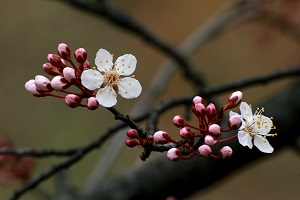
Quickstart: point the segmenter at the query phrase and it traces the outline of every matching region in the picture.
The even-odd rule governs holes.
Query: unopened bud
[[[70,60],[70,56],[71,52],[69,47],[64,43],[60,43],[58,46],[58,53],[61,57],[62,58],[66,60]]]
[[[180,115],[176,115],[175,117],[174,115],[173,122],[173,123],[176,127],[181,128],[185,126],[185,122],[183,117]]]
[[[67,67],[63,69],[63,75],[65,79],[71,83],[72,81],[72,80],[76,79],[75,70],[73,68]]]
[[[229,146],[225,146],[221,148],[219,152],[220,156],[224,159],[226,159],[230,158],[233,152],[231,148]]]
[[[88,60],[86,60],[83,64],[83,70],[91,69],[90,68],[90,64]]]
[[[204,116],[206,113],[206,109],[203,103],[197,103],[197,105],[196,103],[194,107],[195,109],[196,114],[195,112],[195,114],[199,116]]]
[[[205,103],[202,97],[198,96],[195,96],[193,99],[193,105],[197,105],[195,104],[200,103],[205,104]]]
[[[88,97],[88,101],[87,105],[88,109],[93,110],[97,109],[99,105],[99,104],[96,98],[94,97],[90,97],[89,99]]]
[[[50,83],[50,80],[47,78],[41,75],[37,75],[35,78],[34,82],[36,86],[37,89],[42,91],[49,92],[47,91],[52,91],[53,89]]]
[[[28,179],[35,165],[35,159],[32,157],[22,157],[24,158],[20,158],[14,166],[13,169],[13,173],[16,178],[24,181]]]
[[[231,109],[237,106],[241,103],[242,97],[242,95],[243,97],[242,92],[238,91],[234,92],[227,98],[227,103],[224,108],[224,111],[230,109]]]
[[[57,67],[62,67],[63,63],[62,65],[61,57],[57,55],[53,54],[48,54],[47,58],[50,64]]]
[[[206,135],[204,139],[205,144],[207,144],[207,145],[212,147],[213,146],[217,143],[217,141],[214,137],[210,135]]]
[[[138,131],[135,129],[129,129],[127,132],[127,136],[131,138],[137,138],[138,136]]]
[[[235,130],[239,129],[242,123],[242,117],[240,115],[236,114],[237,115],[232,115],[233,112],[230,111],[230,116],[228,120],[228,127],[234,130]]]
[[[70,83],[61,75],[57,75],[59,76],[55,76],[51,81],[51,84],[52,88],[53,88],[58,91],[61,91],[67,89],[70,85]]]
[[[86,61],[87,57],[87,53],[85,49],[84,48],[80,48],[76,50],[74,54],[75,58],[78,63],[84,63]]]
[[[210,154],[212,153],[211,147],[205,144],[203,145],[201,145],[198,149],[198,150],[200,154],[201,155],[205,157],[206,157]]]
[[[81,99],[80,97],[74,94],[69,94],[65,97],[65,101],[68,106],[72,108],[74,108],[78,106],[79,104],[80,106]]]
[[[216,116],[217,113],[215,105],[212,103],[211,103],[207,106],[206,111],[207,111],[206,116],[210,119]]]
[[[168,150],[167,155],[168,159],[172,161],[178,161],[181,157],[182,155],[180,150],[176,148],[170,148],[172,149]]]
[[[181,129],[180,130],[180,136],[183,138],[187,138],[191,139],[194,138],[194,133],[190,128],[186,127],[185,127]]]
[[[211,126],[210,124],[208,131],[209,129],[209,132],[216,136],[220,136],[221,132],[221,127],[217,124],[212,124]]]
[[[61,73],[56,66],[54,66],[49,63],[45,63],[44,65],[43,63],[43,68],[46,73],[53,76],[60,75]]]
[[[160,144],[165,144],[169,142],[170,138],[169,134],[167,132],[163,131],[158,131],[154,133],[153,138],[154,136],[154,141],[155,141]]]
[[[125,140],[125,144],[129,147],[132,148],[140,144],[139,143],[137,140],[136,140],[129,138]]]
[[[28,92],[37,97],[39,97],[46,96],[44,95],[37,90],[35,83],[36,82],[32,79],[33,80],[30,80],[25,83],[25,87]]]

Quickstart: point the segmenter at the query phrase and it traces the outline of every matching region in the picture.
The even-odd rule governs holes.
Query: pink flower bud
[[[200,103],[205,104],[203,98],[199,96],[195,96],[193,99],[193,105],[197,105],[195,104]]]
[[[233,152],[231,148],[229,146],[225,146],[220,149],[219,153],[223,159],[226,159],[230,158]]]
[[[200,154],[201,155],[205,157],[206,157],[210,154],[212,153],[211,147],[205,144],[203,145],[201,145],[198,149],[198,150]]]
[[[15,177],[16,178],[24,181],[28,179],[35,165],[35,159],[32,157],[24,157],[20,159],[19,159],[15,165],[13,167],[13,173]]]
[[[91,69],[90,68],[90,64],[88,60],[86,60],[83,64],[83,70]]]
[[[89,99],[88,97],[88,101],[87,105],[88,109],[93,110],[97,109],[99,105],[99,104],[96,98],[94,97],[90,97]]]
[[[160,144],[165,144],[169,142],[170,138],[169,134],[167,132],[163,131],[158,131],[154,133],[154,141],[155,141]]]
[[[210,124],[208,131],[209,129],[209,132],[216,136],[220,136],[221,132],[221,127],[217,124],[212,124],[211,126]]]
[[[238,91],[234,92],[227,98],[227,103],[224,108],[224,111],[230,109],[231,109],[237,106],[241,103],[242,97],[242,92]]]
[[[73,68],[67,67],[63,69],[63,75],[65,79],[71,83],[72,81],[72,80],[76,79],[75,70]]]
[[[60,43],[58,46],[58,53],[61,57],[62,58],[66,60],[70,60],[70,56],[71,52],[69,47],[64,43]]]
[[[125,144],[129,147],[132,148],[140,144],[139,143],[137,140],[136,140],[129,138],[125,140]]]
[[[196,115],[201,116],[205,116],[206,112],[206,108],[205,108],[204,104],[200,103],[196,103],[194,107],[195,109]]]
[[[168,159],[172,161],[178,161],[181,157],[181,151],[179,149],[175,148],[170,148],[172,149],[168,150],[167,155]]]
[[[176,115],[173,119],[173,123],[176,127],[181,128],[185,126],[185,122],[182,116],[180,115]]]
[[[84,63],[86,61],[87,57],[87,53],[85,49],[84,48],[80,48],[76,50],[74,54],[75,58],[78,63]]]
[[[204,139],[205,144],[209,145],[210,146],[214,146],[217,142],[217,141],[214,137],[210,135],[206,135]]]
[[[66,61],[63,59],[61,59],[62,63],[62,67],[61,72],[63,68],[67,67]]]
[[[25,83],[25,87],[27,91],[35,96],[39,97],[40,96],[44,96],[39,92],[38,92],[36,87],[35,82],[34,80],[30,80]]]
[[[186,138],[193,139],[194,137],[194,133],[190,128],[186,127],[185,127],[181,129],[180,130],[180,135],[182,138]]]
[[[127,136],[131,138],[137,138],[138,136],[138,131],[135,129],[129,129],[127,132]]]
[[[51,81],[51,84],[52,88],[53,88],[58,91],[61,91],[67,89],[70,85],[70,83],[61,75],[57,75],[59,76],[55,76]]]
[[[52,91],[53,89],[50,83],[50,80],[47,78],[43,76],[39,75],[38,74],[35,78],[34,82],[36,86],[37,89],[43,91]]]
[[[206,111],[207,111],[206,116],[210,119],[214,117],[216,117],[214,116],[218,113],[217,112],[215,105],[212,103],[211,103],[207,106]]]
[[[65,97],[65,101],[68,106],[72,108],[74,108],[78,106],[79,104],[80,106],[81,99],[80,97],[74,94],[69,94]]]
[[[62,73],[60,72],[59,72],[58,68],[54,66],[49,63],[45,63],[44,65],[43,63],[43,68],[46,73],[50,75],[57,76],[55,75],[59,75]]]
[[[229,128],[234,129],[232,130],[236,130],[239,129],[242,123],[242,119],[240,115],[235,115],[231,116],[228,120],[228,124]]]
[[[61,57],[57,55],[53,54],[48,54],[47,58],[50,64],[57,67],[62,67],[63,63],[62,65]]]

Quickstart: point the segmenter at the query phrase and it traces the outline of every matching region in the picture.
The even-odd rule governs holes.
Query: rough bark
[[[228,160],[219,160],[208,158],[195,158],[187,161],[171,162],[164,156],[152,161],[146,161],[144,165],[134,168],[111,180],[102,183],[93,193],[81,195],[80,199],[91,200],[97,200],[101,199],[110,200],[149,200],[154,199],[158,200],[163,199],[170,195],[174,195],[176,198],[181,199],[188,196],[196,191],[206,188],[232,173],[238,169],[252,162],[257,161],[263,157],[269,157],[275,155],[285,146],[293,144],[296,139],[300,134],[299,118],[300,104],[300,85],[298,81],[296,84],[273,97],[263,103],[266,111],[265,116],[274,116],[274,123],[278,129],[272,131],[278,133],[277,137],[268,139],[275,150],[273,154],[265,154],[256,149],[255,147],[251,150],[246,147],[242,147],[237,140],[225,143],[231,146],[234,152],[233,156]]]

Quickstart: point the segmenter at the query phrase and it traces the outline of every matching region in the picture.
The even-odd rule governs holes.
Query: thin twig
[[[187,80],[192,82],[198,87],[204,86],[204,82],[201,75],[195,69],[182,53],[178,51],[169,44],[159,38],[152,33],[127,14],[123,13],[122,11],[111,5],[105,1],[101,1],[93,2],[82,0],[66,0],[64,1],[69,3],[81,9],[84,9],[90,12],[92,12],[105,18],[114,24],[120,27],[124,28],[132,33],[137,35],[146,41],[152,44],[165,53],[172,57],[179,65],[184,72],[185,76],[186,76]]]

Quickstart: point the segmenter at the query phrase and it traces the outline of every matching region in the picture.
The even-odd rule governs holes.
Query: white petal
[[[103,49],[99,49],[99,50],[96,55],[95,62],[96,65],[99,71],[104,72],[106,68],[108,70],[109,68],[113,66],[112,60],[113,62],[113,57],[107,50]]]
[[[251,107],[245,102],[241,102],[240,107],[241,114],[243,118],[247,120],[248,122],[252,121],[252,118],[253,116]]]
[[[238,139],[240,144],[244,146],[248,146],[251,150],[253,146],[252,142],[252,138],[247,132],[243,131],[238,131]]]
[[[118,91],[121,96],[127,99],[135,98],[137,97],[141,94],[142,88],[138,80],[128,77],[126,77],[121,79],[118,85]]]
[[[124,54],[126,55],[121,56],[117,59],[115,63],[115,67],[119,74],[123,76],[127,76],[132,74],[135,70],[136,68],[137,60],[134,55],[128,54]]]
[[[104,106],[105,107],[110,107],[114,106],[117,102],[117,96],[115,92],[110,86],[106,86],[106,87],[99,89],[99,90],[96,95],[96,98],[100,105]]]
[[[273,123],[271,119],[267,117],[262,115],[257,115],[259,116],[256,116],[252,119],[255,121],[256,125],[255,127],[257,132],[263,134],[261,135],[265,135],[270,132],[271,129],[273,125]]]
[[[104,80],[104,78],[102,74],[99,71],[91,69],[87,69],[89,70],[84,70],[81,76],[81,81],[83,86],[90,90],[93,90],[99,88],[102,84]]]
[[[238,113],[231,111],[229,113],[229,117],[236,115],[240,115]]]
[[[254,145],[261,151],[265,153],[272,153],[274,149],[273,148],[265,138],[259,135],[257,135],[254,139]]]

